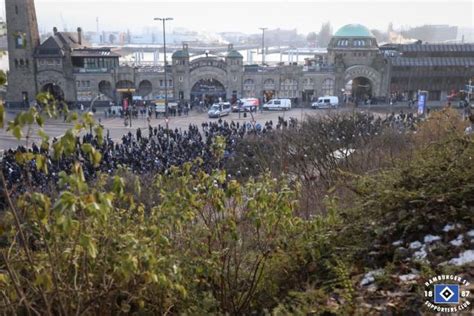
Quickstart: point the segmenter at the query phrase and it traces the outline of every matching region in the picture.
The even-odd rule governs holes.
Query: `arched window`
[[[250,79],[246,79],[243,84],[243,88],[245,97],[254,97],[256,96],[255,89],[255,84],[254,80]]]
[[[25,48],[25,44],[24,35],[20,34],[16,34],[15,37],[15,42],[16,48]]]
[[[244,90],[249,90],[253,89],[254,85],[254,80],[250,79],[246,79],[244,82]]]
[[[365,46],[366,46],[366,41],[364,40],[354,40],[354,46],[360,47]]]
[[[329,96],[334,94],[334,80],[329,78],[327,79],[325,79],[322,84],[322,92],[324,96]]]
[[[342,40],[338,40],[337,45],[338,46],[348,46],[349,42],[347,39],[340,39]]]
[[[280,96],[283,97],[293,98],[297,97],[297,87],[298,85],[296,80],[294,79],[286,79],[281,83]]]
[[[305,78],[304,81],[304,85],[305,89],[312,89],[314,85],[314,82],[312,78]]]
[[[274,90],[275,88],[275,84],[273,79],[266,79],[264,82],[264,90]]]

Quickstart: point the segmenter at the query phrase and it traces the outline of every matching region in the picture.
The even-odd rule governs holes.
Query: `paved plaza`
[[[287,120],[291,117],[302,121],[307,116],[322,116],[337,110],[316,110],[305,108],[298,108],[287,111],[269,111],[253,113],[253,117],[257,123],[263,124],[267,121],[271,120],[276,124],[279,116]],[[130,131],[135,132],[136,128],[148,129],[148,121],[144,118],[132,119],[132,127],[125,126],[123,118],[116,117],[114,118],[105,118],[102,113],[95,117],[100,120],[106,131],[109,130],[110,136],[113,140],[120,140],[122,136]],[[218,120],[208,118],[207,113],[193,111],[187,116],[170,117],[168,126],[173,129],[177,128],[186,129],[191,124],[200,125],[205,122]],[[51,138],[61,136],[67,129],[72,127],[72,124],[63,122],[63,119],[51,119],[46,121],[44,130]],[[0,150],[15,148],[20,145],[28,145],[24,137],[20,142],[5,130],[0,130]],[[246,119],[243,113],[236,113],[233,113],[221,119],[225,121],[233,121],[243,123],[252,122],[252,116],[248,113]],[[38,144],[41,140],[37,133],[37,129],[36,125],[31,131],[28,143],[29,146],[34,142]],[[151,126],[166,125],[165,118],[160,116],[157,120],[153,117],[151,120]],[[10,111],[7,116],[7,120],[13,120],[15,113]],[[342,112],[353,111],[352,108],[337,109]],[[27,127],[23,131],[25,136],[27,133]]]

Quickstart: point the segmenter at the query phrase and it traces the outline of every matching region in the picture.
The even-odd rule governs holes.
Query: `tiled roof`
[[[449,67],[454,66],[463,67],[474,67],[474,58],[466,57],[419,57],[415,58],[403,57],[396,57],[391,59],[392,65],[396,67],[397,66],[405,67],[408,66],[426,67],[437,66],[442,66]]]
[[[120,57],[121,55],[117,53],[111,51],[107,49],[99,49],[87,48],[85,49],[76,49],[72,52],[72,56],[75,57]]]
[[[92,46],[82,38],[81,43],[79,45],[78,34],[73,32],[57,32],[42,43],[37,49],[37,55],[42,56],[63,56],[65,51],[72,49],[77,49],[85,47]]]
[[[426,53],[435,52],[474,52],[474,44],[470,43],[468,44],[397,44],[388,44],[381,47],[381,48],[394,49],[398,50],[400,52],[428,52]]]

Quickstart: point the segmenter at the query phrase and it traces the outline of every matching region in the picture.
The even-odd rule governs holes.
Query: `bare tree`
[[[320,31],[318,35],[319,45],[322,47],[327,47],[331,39],[333,32],[330,22],[327,22],[323,24]]]

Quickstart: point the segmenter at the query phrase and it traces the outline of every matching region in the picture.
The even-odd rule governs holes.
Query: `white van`
[[[273,110],[271,109],[280,110],[278,109],[286,110],[290,110],[291,108],[291,100],[289,99],[273,99],[263,105],[263,109],[266,110]]]
[[[337,96],[325,96],[323,97],[319,97],[317,102],[312,103],[312,108],[314,109],[318,109],[337,108],[339,105],[339,100]]]
[[[210,118],[218,118],[222,116],[229,115],[231,111],[231,104],[228,102],[220,102],[222,103],[217,103],[212,105],[208,112],[209,119]]]

